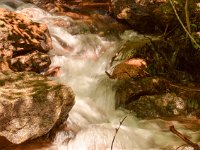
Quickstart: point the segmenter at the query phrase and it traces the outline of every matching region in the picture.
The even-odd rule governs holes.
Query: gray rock
[[[69,112],[74,104],[74,96],[73,92],[70,88],[52,81],[45,77],[31,72],[11,73],[0,73],[0,136],[0,141],[1,145],[0,148],[3,146],[1,141],[2,137],[15,144],[19,144],[28,140],[36,138],[41,136],[49,132],[54,126],[58,125],[64,121],[67,117]]]

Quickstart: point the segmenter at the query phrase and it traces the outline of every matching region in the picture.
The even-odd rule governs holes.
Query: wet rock
[[[199,100],[200,96],[200,88],[193,85],[189,86],[189,85],[185,86],[173,83],[166,79],[157,77],[147,77],[143,78],[131,79],[118,83],[116,93],[116,107],[123,107],[135,113],[137,117],[144,118],[170,117],[177,116],[185,116],[189,115],[199,117],[200,111],[200,104]]]
[[[60,1],[58,0],[54,2],[52,0],[51,2],[45,1],[40,2],[36,0],[34,3],[35,4],[39,7],[47,11],[47,12],[54,13],[64,16],[70,16],[68,17],[75,19],[72,21],[61,18],[55,18],[50,20],[53,24],[64,27],[68,30],[67,31],[73,34],[88,33],[93,33],[101,35],[99,36],[103,36],[112,37],[109,35],[114,34],[116,38],[117,36],[119,39],[119,34],[123,33],[126,29],[130,29],[130,27],[129,26],[119,22],[116,19],[109,15],[109,8],[110,2],[107,0],[90,0],[78,1],[74,0],[66,1]],[[22,13],[29,14],[27,15],[31,17],[37,15],[38,15],[38,9],[36,12],[33,8],[26,8],[21,11]],[[49,3],[47,4],[42,4],[44,3]],[[42,14],[40,13],[39,13],[40,16]]]
[[[186,115],[187,113],[186,105],[187,107],[186,101],[185,101],[180,97],[179,97],[174,93],[167,93],[165,94],[160,95],[156,95],[148,96],[148,95],[139,97],[139,100],[131,102],[132,103],[128,104],[126,108],[133,111],[136,115],[137,117],[144,118],[150,118],[165,117],[169,117],[182,115]]]
[[[146,76],[146,74],[145,69],[147,68],[147,64],[146,64],[145,60],[137,58],[133,58],[129,60],[121,63],[115,66],[113,71],[111,75],[107,72],[106,72],[109,77],[113,79],[128,79],[136,77],[141,77]]]
[[[154,77],[147,77],[145,78],[135,79],[131,79],[127,80],[121,84],[117,87],[116,96],[116,107],[123,106],[124,106],[133,101],[139,100],[137,99],[140,98],[140,96],[150,95],[159,94],[166,92],[168,88],[169,84],[170,83],[166,80],[162,78]]]
[[[13,66],[11,62],[11,58],[16,59],[18,59],[19,56],[21,60],[23,59],[27,60],[27,55],[31,55],[29,56],[35,55],[35,51],[39,51],[41,53],[46,53],[52,48],[51,39],[46,25],[34,22],[32,22],[29,18],[24,15],[9,11],[5,9],[1,8],[0,9],[0,41],[0,53],[1,63],[8,64],[12,66],[9,66],[9,68],[13,69],[13,67],[15,71],[24,71],[28,69],[20,70],[23,68],[17,68]],[[45,59],[46,63],[46,64],[50,64],[50,59]],[[38,67],[43,66],[38,70],[43,70],[44,66],[42,65],[38,65]],[[31,71],[36,71],[32,67]],[[29,64],[29,68],[31,65],[33,66],[33,64]],[[47,68],[49,66],[47,65],[46,65]]]
[[[138,35],[132,35],[132,37],[123,44],[118,50],[118,54],[115,59],[115,61],[122,59],[128,59],[131,57],[139,58],[144,59],[147,64],[148,64],[146,70],[150,76],[160,76],[168,78],[172,78],[173,72],[172,74],[172,69],[174,66],[171,61],[171,60],[173,56],[173,47],[172,47],[166,42],[162,39],[158,37],[146,37]],[[174,77],[175,77],[179,78],[177,73],[176,72]]]
[[[44,76],[29,72],[19,73],[12,72],[12,73],[5,72],[0,74],[0,97],[1,95],[0,104],[0,144],[1,142],[0,148],[7,145],[3,144],[6,138],[10,142],[14,144],[19,144],[26,141],[39,137],[49,132],[53,127],[58,125],[64,121],[67,117],[69,112],[74,104],[74,95],[71,88],[65,86],[57,83],[55,81],[51,81]]]

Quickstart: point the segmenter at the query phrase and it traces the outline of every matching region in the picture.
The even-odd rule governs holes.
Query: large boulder
[[[74,105],[74,95],[71,88],[65,86],[52,81],[45,77],[41,75],[31,72],[19,72],[17,73],[13,72],[11,73],[5,72],[0,74],[0,136],[0,148],[2,148],[6,142],[4,141],[8,141],[14,144],[19,144],[28,140],[36,138],[48,133],[52,128],[62,123],[68,117],[68,113]]]
[[[47,68],[50,64],[51,62],[49,57],[46,53],[51,49],[52,49],[51,39],[47,26],[43,24],[37,23],[32,21],[26,16],[18,13],[12,12],[3,8],[0,8],[0,54],[1,60],[0,64],[1,66],[0,70],[6,70],[10,69],[16,71],[31,71],[40,72]],[[18,65],[16,65],[16,61],[18,61]],[[21,65],[24,66],[28,66],[26,67],[21,67]],[[38,58],[40,58],[40,61],[38,61]],[[41,59],[44,58],[46,59]]]

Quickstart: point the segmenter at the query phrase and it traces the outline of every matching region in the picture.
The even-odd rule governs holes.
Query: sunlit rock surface
[[[146,67],[147,69],[147,65],[145,61],[145,60],[137,58],[132,58],[132,59],[125,61],[115,66],[113,71],[111,75],[110,76],[108,72],[107,74],[108,76],[113,79],[128,79],[136,77],[143,77],[147,75],[145,71]]]
[[[5,138],[12,143],[19,144],[28,140],[36,138],[41,136],[47,133],[55,126],[59,124],[64,121],[68,117],[68,113],[71,109],[74,104],[74,95],[72,91],[69,87],[59,84],[54,81],[51,81],[45,77],[35,73],[27,72],[25,73],[1,73],[0,76],[0,136]],[[5,146],[4,141],[0,140],[0,147]]]
[[[49,66],[50,64],[50,59],[48,55],[46,53],[52,48],[51,39],[46,25],[33,22],[27,17],[24,15],[9,11],[1,7],[0,12],[0,46],[1,66],[1,70],[6,70],[10,69],[16,71],[32,71],[39,72],[43,70]],[[38,57],[40,57],[40,61],[38,61]],[[37,51],[40,53],[35,54],[36,52]],[[33,55],[37,57],[32,57]],[[45,58],[47,59],[42,59]]]

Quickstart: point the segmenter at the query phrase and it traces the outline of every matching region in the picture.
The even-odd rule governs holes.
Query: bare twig
[[[165,28],[165,30],[163,34],[163,36],[164,38],[166,34],[169,26],[169,24],[167,24]]]
[[[174,126],[170,126],[170,131],[176,135],[189,145],[195,149],[193,150],[200,150],[200,147],[195,143],[194,143],[187,138],[186,137],[176,130]]]
[[[120,122],[119,127],[115,129],[115,134],[112,141],[111,146],[111,150],[113,149],[114,142],[117,134],[120,128],[124,121],[127,117],[126,115]]]
[[[182,147],[183,147],[182,150],[188,145],[186,144],[184,144],[180,146],[175,149],[177,150]]]
[[[180,18],[173,3],[172,0],[169,0],[171,4],[175,14],[182,27],[189,37],[191,39],[192,43],[194,43],[199,50],[200,48],[200,46],[192,36],[186,28]]]
[[[168,33],[163,34],[164,39],[168,39],[166,38],[171,35],[180,25],[181,24],[179,24],[175,25]]]

